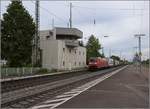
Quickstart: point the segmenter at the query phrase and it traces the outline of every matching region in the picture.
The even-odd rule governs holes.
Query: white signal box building
[[[46,30],[40,31],[40,46],[42,50],[42,67],[44,68],[60,70],[68,70],[80,68],[86,67],[86,48],[82,46],[79,45],[79,39],[83,37],[83,32],[75,28],[64,28],[56,27],[51,30]]]

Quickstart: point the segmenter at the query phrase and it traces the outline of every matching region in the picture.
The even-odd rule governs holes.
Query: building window
[[[74,63],[75,65],[76,67],[76,62]]]
[[[65,61],[63,61],[63,66],[65,66]]]
[[[49,32],[50,36],[53,36],[53,32],[51,31]]]
[[[81,64],[79,61],[79,66]]]
[[[84,61],[83,64],[84,66]]]
[[[76,51],[75,49],[75,53],[76,55]]]
[[[81,54],[80,50],[79,52],[79,56]]]
[[[63,48],[63,52],[65,52],[65,48]]]
[[[46,39],[49,39],[50,37],[51,36],[46,36]]]
[[[69,49],[70,54],[71,53],[71,49]]]

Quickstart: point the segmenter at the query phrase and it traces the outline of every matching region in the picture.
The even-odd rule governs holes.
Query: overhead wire
[[[95,26],[96,26],[96,18],[95,18],[96,12],[94,12],[96,10],[92,8],[88,8],[88,7],[82,7],[82,6],[73,5],[74,8],[76,8],[76,11],[78,11],[78,13],[80,13],[83,16],[83,14],[80,13],[80,11],[78,11],[79,8],[83,8],[83,9],[86,8],[86,9],[89,9],[88,11],[86,10],[85,12],[87,13],[91,13],[92,15],[91,16],[93,17],[91,21],[92,23],[91,23],[92,25],[91,25],[92,34],[94,34],[95,33]],[[90,11],[91,10],[91,11]],[[85,13],[84,14],[85,14]]]
[[[26,9],[27,9],[31,11],[33,15],[34,13],[35,15],[35,11],[34,11],[30,9],[26,6],[25,5]],[[49,24],[47,25],[41,25],[40,23],[40,26],[49,26]],[[45,17],[49,17],[49,19],[51,19],[50,16],[45,16],[44,14]],[[35,4],[32,0],[30,1],[34,4]],[[34,19],[35,21],[35,18]]]
[[[65,23],[67,23],[67,21],[66,21],[62,18],[58,16],[52,12],[45,8],[41,6],[39,6],[40,8],[44,10],[51,15],[55,16],[58,20],[63,21]],[[33,1],[33,0],[30,1],[35,4]]]
[[[66,23],[68,23],[68,19],[67,21],[60,17],[55,14],[47,9],[41,6],[39,6],[40,8],[44,10],[48,13],[54,16],[58,19]],[[95,12],[96,9],[95,8],[91,8],[83,6],[73,5],[74,8],[83,8],[84,10],[84,8],[92,11],[88,11],[89,12],[93,14],[93,15],[97,14]],[[111,8],[113,9],[109,8],[102,8],[100,9],[105,9],[118,10],[134,10],[132,9],[127,8],[119,9],[115,9]],[[69,6],[70,5],[61,4],[65,6]],[[33,3],[34,3],[33,0],[30,1]],[[141,10],[139,9],[133,9],[136,10]],[[87,10],[85,11],[87,12]],[[94,22],[94,19],[93,20]]]
[[[117,9],[119,8],[113,9],[115,8],[103,8],[99,7],[99,9],[103,9],[114,10],[140,10],[142,9],[134,8],[135,9],[129,8],[123,8]],[[88,9],[92,11],[95,11],[97,9],[95,8],[91,8],[82,6],[74,5],[74,7],[83,8]],[[142,10],[144,10],[143,8]]]

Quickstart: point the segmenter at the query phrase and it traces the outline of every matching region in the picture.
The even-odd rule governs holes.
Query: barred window
[[[63,52],[65,52],[65,48],[63,48]]]
[[[70,54],[71,53],[71,49],[69,49]]]
[[[65,66],[65,61],[63,61],[63,66]]]

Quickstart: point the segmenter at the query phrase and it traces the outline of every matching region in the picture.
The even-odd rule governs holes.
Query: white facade
[[[51,31],[41,31],[40,34],[41,39],[40,44],[42,51],[42,67],[45,68],[51,69],[64,70],[68,70],[80,68],[86,67],[86,48],[81,46],[79,46],[78,41],[77,39],[62,39],[56,38],[57,34],[56,29],[55,29]],[[65,37],[65,35],[61,36],[59,36],[60,38]],[[67,37],[69,37],[68,35]],[[51,33],[52,32],[54,33]]]

